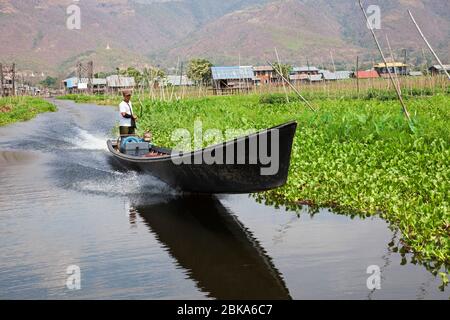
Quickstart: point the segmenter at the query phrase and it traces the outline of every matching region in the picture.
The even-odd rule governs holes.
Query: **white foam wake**
[[[72,149],[91,150],[105,150],[107,149],[106,145],[107,137],[103,137],[95,136],[87,131],[82,129],[78,129],[78,133],[75,137],[67,138],[67,142],[73,145]]]
[[[83,192],[108,195],[117,195],[126,196],[144,194],[165,194],[169,196],[178,194],[175,190],[171,188],[163,182],[149,175],[140,174],[136,172],[131,171],[129,172],[114,172],[109,177],[100,179],[80,181],[75,184],[75,188]]]

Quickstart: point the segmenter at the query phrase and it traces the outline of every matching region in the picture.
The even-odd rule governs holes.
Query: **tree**
[[[194,59],[189,62],[187,73],[188,77],[192,80],[198,83],[209,84],[212,78],[211,66],[212,67],[213,66],[211,62],[205,59]]]
[[[164,71],[160,69],[155,67],[152,67],[148,69],[146,68],[143,73],[148,79],[153,81],[154,80],[158,78],[163,78],[166,76]]]
[[[161,69],[154,67],[150,67],[152,68],[144,68],[142,75],[141,81],[138,82],[139,85],[145,85],[159,81],[164,78],[166,77],[165,72]]]
[[[111,74],[109,72],[109,74],[105,72],[99,72],[95,74],[94,73],[94,78],[105,78]]]
[[[57,78],[52,78],[54,77],[47,76],[44,80],[40,82],[41,85],[48,88],[49,87],[55,87],[57,83]]]
[[[285,78],[289,80],[289,77],[292,71],[292,67],[291,65],[285,64],[274,63],[273,65],[275,69],[279,71]]]
[[[123,70],[119,70],[118,74],[124,76],[128,77],[132,77],[135,79],[136,83],[140,83],[142,79],[142,75],[140,71],[133,67],[128,67],[127,69]]]
[[[165,76],[165,72],[162,70],[156,67],[144,68],[142,72],[137,69],[133,67],[127,67],[129,68],[120,70],[122,69],[117,68],[117,74],[123,76],[129,77],[133,77],[138,85],[142,85],[146,83],[148,81],[154,81],[158,79],[166,77]]]

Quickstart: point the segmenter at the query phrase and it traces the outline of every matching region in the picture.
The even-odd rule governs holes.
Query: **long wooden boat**
[[[111,140],[107,141],[108,148],[112,155],[113,164],[118,165],[121,169],[139,171],[153,175],[173,187],[182,191],[194,193],[216,194],[225,193],[252,193],[270,190],[284,185],[287,181],[293,142],[297,126],[297,122],[290,122],[285,124],[197,151],[183,153],[160,147],[152,147],[151,152],[143,156],[135,156],[121,153],[118,142]]]

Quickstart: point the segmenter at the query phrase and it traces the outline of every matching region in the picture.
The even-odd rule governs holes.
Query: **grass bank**
[[[31,119],[35,117],[39,114],[45,112],[53,112],[57,110],[54,105],[44,100],[39,98],[29,97],[9,97],[5,98],[0,98],[0,126],[3,126],[20,121],[26,121]]]
[[[293,99],[288,103],[278,96],[265,96],[251,95],[189,99],[171,102],[144,101],[144,115],[140,122],[140,131],[151,130],[158,145],[173,146],[171,135],[175,128],[186,128],[193,132],[194,120],[202,120],[204,129],[262,129],[295,119],[299,124],[294,146],[288,184],[282,188],[257,195],[260,200],[275,205],[286,205],[292,209],[299,209],[304,203],[314,207],[331,207],[343,214],[366,216],[379,215],[402,233],[402,239],[397,249],[402,254],[414,252],[415,258],[428,264],[433,271],[450,265],[450,97],[445,94],[432,96],[408,97],[408,104],[416,130],[413,134],[403,116],[399,103],[388,96],[382,99],[365,97],[358,99],[316,99],[312,101],[319,111],[314,114],[301,103]],[[86,102],[99,100],[86,97],[77,101]],[[447,281],[447,273],[442,273],[443,281]],[[115,104],[119,101],[107,101]]]

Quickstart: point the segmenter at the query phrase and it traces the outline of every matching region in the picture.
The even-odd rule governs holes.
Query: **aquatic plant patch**
[[[445,269],[440,275],[446,284],[450,259],[450,97],[444,93],[433,96],[408,97],[408,105],[416,131],[412,133],[397,101],[383,97],[379,100],[375,95],[358,99],[333,99],[315,100],[314,105],[318,110],[315,114],[299,101],[290,99],[290,104],[281,96],[262,98],[258,95],[213,97],[166,102],[143,100],[143,115],[139,122],[139,132],[152,131],[156,144],[173,147],[172,132],[180,127],[193,133],[195,120],[202,121],[204,129],[217,129],[225,131],[228,127],[259,130],[293,120],[298,122],[288,183],[284,187],[256,196],[261,200],[274,205],[286,205],[292,209],[300,208],[303,203],[314,207],[331,207],[341,214],[366,216],[379,215],[401,232],[402,251],[415,253],[414,258],[429,263],[433,272]],[[135,100],[136,107],[140,109],[140,104]]]
[[[9,124],[20,121],[26,121],[31,119],[35,117],[39,114],[45,112],[52,112],[56,111],[56,106],[44,100],[39,98],[29,97],[10,97],[8,98],[0,98],[0,126],[8,125]]]
[[[317,102],[320,111],[313,113],[299,102],[264,105],[260,103],[258,97],[229,97],[182,101],[170,103],[147,103],[141,125],[141,131],[152,130],[158,144],[171,145],[171,131],[179,127],[193,130],[194,120],[202,120],[204,127],[225,130],[229,127],[264,129],[290,120],[296,120],[299,124],[294,146],[288,184],[282,188],[260,195],[267,199],[277,198],[279,203],[306,203],[319,207],[334,207],[349,212],[357,212],[362,215],[380,215],[400,230],[403,235],[402,241],[407,249],[423,260],[446,264],[450,262],[450,128],[450,98],[446,96],[437,96],[429,98],[410,99],[409,103],[417,131],[412,135],[396,101],[363,100],[333,100]]]

